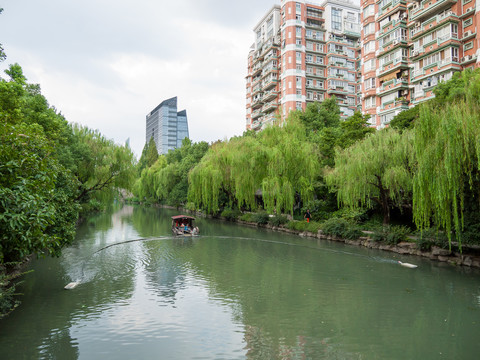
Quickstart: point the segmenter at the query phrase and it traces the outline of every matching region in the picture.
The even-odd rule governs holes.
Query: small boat
[[[190,236],[194,236],[199,234],[199,229],[195,225],[194,227],[193,222],[195,218],[190,216],[184,215],[177,215],[172,217],[172,231],[174,235]]]

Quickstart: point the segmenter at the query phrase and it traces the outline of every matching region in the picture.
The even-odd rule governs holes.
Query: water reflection
[[[3,358],[129,359],[133,358],[198,359],[392,359],[409,358],[438,359],[441,352],[444,358],[472,358],[480,349],[477,339],[479,334],[480,289],[477,271],[466,273],[430,262],[367,249],[356,248],[217,221],[197,218],[202,236],[191,238],[172,237],[170,231],[170,218],[176,212],[165,209],[123,207],[111,214],[93,217],[79,229],[77,242],[63,252],[61,259],[42,259],[31,264],[35,272],[27,277],[22,290],[26,294],[21,308],[0,323],[0,346]],[[421,265],[414,271],[398,266],[395,262],[398,258]],[[81,284],[73,291],[62,290],[65,283],[81,278]]]

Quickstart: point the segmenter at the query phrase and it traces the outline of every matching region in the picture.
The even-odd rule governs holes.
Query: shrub
[[[307,225],[307,223],[303,221],[299,221],[293,220],[294,221],[289,221],[286,226],[288,229],[292,230],[301,231],[305,231],[305,229]]]
[[[269,219],[269,222],[274,226],[278,226],[286,224],[288,222],[288,218],[284,215],[277,215]]]
[[[313,221],[314,222],[305,223],[305,230],[309,232],[314,233],[316,234],[321,228],[322,224],[321,224],[317,222]]]
[[[339,218],[344,219],[350,222],[363,222],[367,220],[368,218],[367,213],[367,209],[360,208],[356,209],[348,208],[350,207],[346,207],[338,210],[333,213],[332,216],[334,218]]]
[[[405,226],[394,226],[386,225],[375,229],[371,235],[372,240],[386,243],[391,245],[395,245],[403,241],[407,241],[407,236],[410,232],[409,228]]]
[[[414,234],[417,236],[417,243],[418,247],[422,250],[430,250],[433,245],[446,249],[449,248],[448,240],[447,236],[443,233],[434,228],[429,228],[422,231],[418,231]]]
[[[259,213],[254,213],[252,216],[252,221],[262,225],[267,224],[269,220],[269,215],[265,212],[257,212]]]
[[[2,266],[0,266],[0,319],[7,315],[17,307],[20,303],[17,297],[19,294],[15,292],[16,290],[16,286],[22,282],[20,281],[16,281],[17,278],[27,273],[20,273],[16,272],[11,274],[7,274],[5,268]],[[11,266],[18,265],[13,263],[12,263],[7,264]]]
[[[224,209],[222,213],[221,214],[222,217],[229,221],[236,221],[239,217],[241,214],[241,212],[237,209]]]
[[[241,215],[239,219],[242,221],[248,222],[252,222],[253,221],[252,218],[252,214],[250,213],[243,213],[245,214]]]
[[[321,230],[322,230],[324,234],[350,240],[357,239],[362,235],[360,228],[356,225],[342,218],[331,218],[323,223],[321,226]]]

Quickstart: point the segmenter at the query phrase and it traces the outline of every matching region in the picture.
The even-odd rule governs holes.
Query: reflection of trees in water
[[[32,265],[34,272],[28,275],[24,285],[18,290],[26,294],[21,308],[2,321],[0,329],[0,347],[3,358],[29,358],[76,359],[79,355],[76,340],[71,337],[70,329],[78,321],[99,315],[110,305],[130,299],[134,291],[136,274],[135,273],[135,248],[139,243],[126,244],[112,247],[93,255],[92,254],[97,248],[96,241],[105,242],[106,234],[111,230],[110,226],[115,222],[119,227],[128,215],[128,209],[121,209],[118,213],[98,215],[80,226],[76,245],[67,250],[61,259],[48,258],[36,260]],[[83,281],[95,281],[95,287],[81,284],[75,289],[70,291],[62,290],[66,283],[74,279],[66,279],[62,274],[71,273],[71,266],[77,268],[72,272],[77,273],[85,272]],[[16,333],[15,341],[8,335],[10,342],[4,343],[3,339],[10,333]],[[19,328],[16,324],[31,324],[31,326]],[[51,293],[56,293],[54,302]]]
[[[172,210],[152,207],[134,207],[132,219],[132,223],[136,231],[143,237],[160,236],[171,235],[171,216],[176,215]]]

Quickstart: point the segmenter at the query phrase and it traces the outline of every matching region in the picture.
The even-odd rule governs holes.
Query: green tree
[[[451,245],[453,231],[461,248],[464,213],[469,202],[477,202],[480,197],[480,114],[479,98],[474,89],[480,85],[480,72],[476,71],[470,82],[465,82],[465,100],[461,99],[456,95],[452,97],[450,101],[439,107],[432,103],[421,107],[419,120],[416,125],[415,150],[418,161],[418,170],[414,177],[413,188],[413,201],[414,219],[418,227],[422,229],[430,227],[432,219],[436,226],[445,230]],[[451,83],[456,87],[458,78]]]
[[[412,191],[412,185],[414,165],[413,153],[412,132],[406,132],[401,135],[393,129],[386,129],[368,136],[364,139],[343,150],[338,150],[335,160],[335,168],[329,172],[326,178],[327,184],[336,191],[339,204],[355,208],[365,207],[372,208],[376,203],[382,210],[384,224],[388,224],[390,220],[390,210],[393,205],[401,208],[409,204]]]
[[[135,159],[134,155],[129,147],[117,145],[111,140],[107,139],[97,131],[93,130],[75,124],[73,128],[75,143],[73,155],[78,165],[76,169],[76,175],[80,183],[79,193],[76,200],[82,203],[88,202],[92,196],[98,196],[99,193],[110,193],[115,192],[121,189],[131,189],[135,178]]]
[[[155,138],[151,137],[148,143],[146,143],[143,149],[141,156],[137,165],[137,176],[140,176],[142,172],[145,168],[151,167],[157,160],[159,156],[154,139]]]
[[[194,144],[186,137],[182,142],[182,147],[170,151],[165,155],[160,156],[153,166],[144,169],[135,187],[135,195],[141,199],[146,199],[160,202],[174,206],[178,206],[187,202],[188,186],[188,172],[196,165],[197,165],[208,149],[208,145],[205,141]]]
[[[348,118],[344,121],[340,123],[341,133],[337,143],[341,148],[346,148],[363,139],[369,134],[376,132],[374,128],[370,127],[368,121],[370,117],[368,114],[364,115],[357,111],[354,115]]]
[[[415,123],[419,117],[419,107],[418,105],[414,107],[407,110],[402,111],[393,118],[390,123],[390,127],[397,130],[401,132],[406,129],[412,129]]]
[[[293,112],[291,116],[297,116],[303,124],[307,133],[311,137],[315,138],[315,135],[321,130],[325,128],[332,128],[340,126],[340,110],[335,97],[333,97],[326,99],[320,103],[319,102],[309,103],[304,112],[299,111]]]
[[[292,212],[297,195],[303,200],[307,201],[313,198],[313,182],[319,171],[318,162],[318,154],[316,148],[307,138],[305,128],[294,111],[283,127],[269,127],[254,137],[248,136],[233,138],[228,141],[212,146],[200,163],[190,172],[189,181],[189,199],[198,207],[204,208],[210,212],[217,212],[221,207],[226,205],[256,209],[256,194],[261,190],[263,202],[266,209],[272,212],[275,208],[277,212],[285,211]],[[222,204],[219,199],[225,194],[230,204]]]

